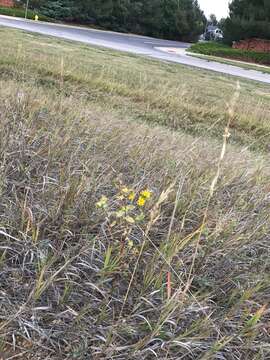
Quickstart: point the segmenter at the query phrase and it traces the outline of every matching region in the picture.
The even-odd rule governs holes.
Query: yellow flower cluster
[[[127,199],[132,202],[136,199],[136,195],[135,191],[126,187],[123,187],[117,197],[120,201],[121,200]],[[144,189],[146,190],[141,191],[137,200],[137,206],[142,207],[144,207],[147,201],[151,198],[152,194],[152,192],[148,189]],[[108,199],[106,196],[102,196],[101,199],[96,203],[96,207],[104,209],[108,207]]]
[[[136,196],[135,192],[133,190],[126,187],[123,187],[121,190],[121,194],[127,197],[129,199],[127,200],[133,201],[134,201],[134,200]],[[121,195],[120,196],[121,198]]]
[[[145,190],[141,192],[139,198],[137,202],[137,204],[139,207],[143,207],[145,205],[146,201],[150,199],[152,194],[151,195],[151,191],[147,190]]]
[[[146,203],[146,201],[150,199],[152,194],[150,190],[146,189],[146,190],[141,191],[139,197],[137,201],[137,205],[140,207],[143,207]],[[128,198],[128,200],[132,201],[133,202],[135,200],[136,196],[135,192],[133,190],[126,187],[124,187],[121,189],[121,193]]]

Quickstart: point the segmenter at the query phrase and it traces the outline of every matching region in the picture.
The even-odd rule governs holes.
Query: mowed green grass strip
[[[270,66],[270,56],[269,52],[261,52],[251,51],[239,49],[235,49],[227,45],[221,43],[215,42],[200,42],[192,45],[189,50],[190,52],[212,56],[220,57],[226,59],[233,59],[243,61],[247,61],[251,63],[266,65]]]
[[[182,66],[157,62],[147,59],[8,29],[0,29],[0,280],[0,353],[7,358],[39,359],[216,359],[266,359],[270,357],[268,326],[269,320],[269,255],[270,211],[269,126],[269,86],[240,80],[239,98],[235,104],[237,89],[235,78]],[[224,131],[229,119],[231,128]]]

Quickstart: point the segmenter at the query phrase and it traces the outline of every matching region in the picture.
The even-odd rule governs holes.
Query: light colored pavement
[[[187,55],[184,50],[188,48],[191,44],[180,42],[164,40],[141,36],[117,33],[64,25],[39,22],[4,16],[0,16],[0,26],[10,27],[41,34],[86,43],[92,45],[104,47],[116,50],[128,52],[170,62],[178,63],[212,71],[266,83],[270,84],[270,75],[259,71],[244,69],[233,65],[229,65],[192,57]],[[1,33],[0,35],[0,44],[1,42]],[[172,51],[169,49],[175,49]]]

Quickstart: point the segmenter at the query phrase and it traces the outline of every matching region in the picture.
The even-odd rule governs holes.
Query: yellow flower
[[[131,248],[132,249],[134,245],[134,244],[132,240],[128,239],[128,244],[129,248]]]
[[[146,199],[144,197],[140,196],[137,202],[138,206],[143,207],[145,205],[146,201]]]
[[[147,190],[142,191],[140,194],[141,194],[141,198],[142,197],[145,199],[150,199],[151,195],[151,191]]]
[[[135,198],[135,194],[133,190],[129,195],[128,199],[131,201],[133,201]]]
[[[96,206],[99,208],[106,208],[108,204],[107,205],[108,201],[108,198],[106,196],[102,196],[99,202],[96,203]]]

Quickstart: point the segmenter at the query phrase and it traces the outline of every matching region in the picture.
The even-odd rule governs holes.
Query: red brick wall
[[[0,6],[9,7],[13,7],[14,5],[14,4],[13,0],[0,0]]]
[[[233,48],[247,50],[251,51],[264,52],[270,52],[270,42],[269,40],[255,39],[247,39],[249,40],[245,40],[234,43]]]

